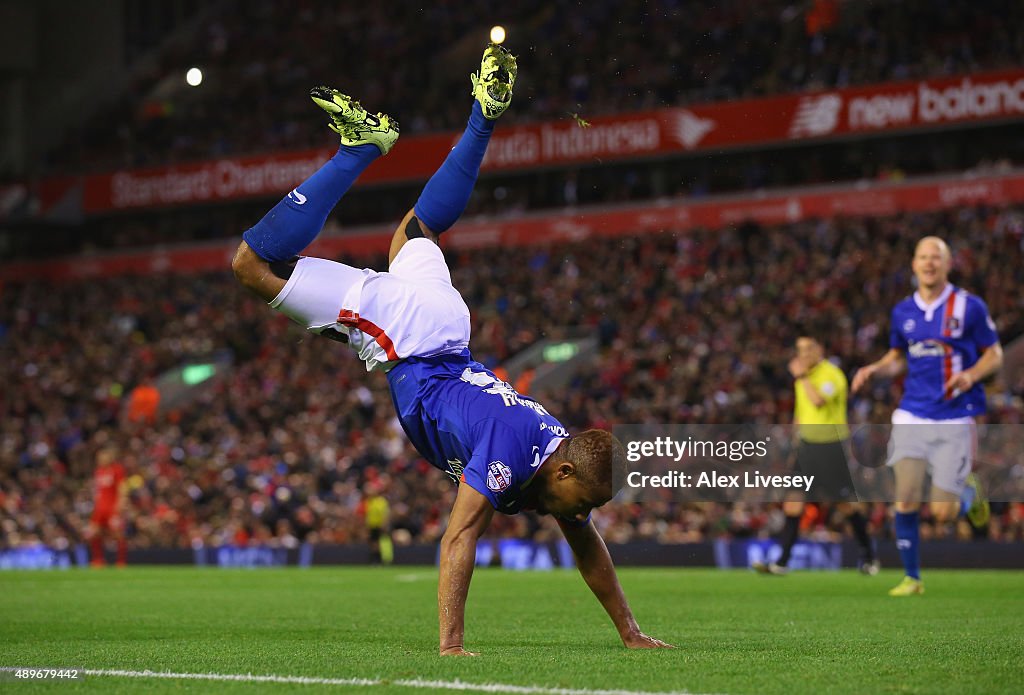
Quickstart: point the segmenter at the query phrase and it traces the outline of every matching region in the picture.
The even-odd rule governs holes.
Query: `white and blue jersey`
[[[521,395],[470,356],[470,312],[454,286],[442,253],[435,243],[421,237],[407,241],[384,274],[318,258],[301,258],[284,288],[270,304],[311,331],[350,343],[370,369],[387,371],[392,399],[404,430],[420,454],[434,466],[483,494],[497,511],[513,515],[522,509],[522,494],[542,464],[569,435],[565,428],[537,402]]]
[[[932,420],[946,420],[981,415],[986,409],[984,389],[980,383],[965,392],[947,390],[944,385],[956,374],[975,365],[983,351],[999,340],[985,302],[966,291],[948,284],[941,295],[932,304],[926,304],[918,292],[898,303],[891,313],[890,347],[904,351],[907,361],[907,375],[899,408],[917,417]]]
[[[458,354],[407,358],[397,363],[387,374],[393,402],[404,430],[418,451],[435,467],[444,471],[457,482],[466,484],[485,496],[497,511],[513,515],[522,509],[522,494],[542,464],[569,435],[566,429],[538,402],[520,394],[471,357],[467,349]]]

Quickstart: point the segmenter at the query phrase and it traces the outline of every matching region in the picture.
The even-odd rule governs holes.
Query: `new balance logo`
[[[288,195],[289,198],[299,205],[303,205],[307,201],[307,197],[296,190],[298,189],[293,189]]]
[[[714,129],[716,123],[709,119],[703,119],[686,109],[679,109],[675,118],[671,135],[678,142],[686,149],[690,149],[696,146],[710,130]]]
[[[825,94],[820,96],[806,97],[800,100],[788,134],[790,138],[810,137],[824,135],[834,131],[838,125],[840,112],[843,104],[843,98],[836,94]]]
[[[897,549],[902,550],[909,549],[911,546],[911,540],[906,540],[900,539],[902,540],[897,540],[896,547],[897,545]]]

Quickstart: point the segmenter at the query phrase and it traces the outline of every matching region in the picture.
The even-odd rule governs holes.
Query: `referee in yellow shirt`
[[[366,486],[365,509],[365,521],[368,532],[372,562],[389,565],[393,562],[393,546],[389,528],[390,516],[390,506],[383,494],[382,486],[376,482],[371,482]]]
[[[847,422],[847,404],[848,382],[843,372],[825,358],[823,345],[817,338],[804,332],[796,340],[796,355],[787,366],[794,379],[795,397],[794,422],[799,428],[800,441],[797,453],[796,467],[801,474],[815,476],[811,494],[812,501],[834,503],[847,517],[861,550],[860,569],[867,574],[877,574],[878,565],[867,529],[864,506],[858,502],[847,461],[846,447],[850,434]],[[786,518],[781,540],[783,551],[777,563],[757,563],[755,569],[770,574],[785,574],[793,546],[797,540],[806,500],[802,498],[785,502],[783,507]]]

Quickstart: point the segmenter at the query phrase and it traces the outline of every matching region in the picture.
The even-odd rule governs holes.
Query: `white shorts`
[[[888,466],[893,466],[898,461],[907,458],[925,460],[934,486],[957,495],[962,494],[966,479],[972,469],[976,448],[976,429],[974,419],[970,417],[936,420],[921,418],[901,409],[893,411],[892,421],[893,426],[889,442]]]
[[[287,283],[270,305],[315,333],[343,335],[366,363],[368,371],[376,367],[389,368],[398,360],[409,357],[456,353],[468,348],[470,337],[470,317],[468,307],[453,285],[440,248],[430,240],[418,238],[406,242],[386,272],[361,269],[324,259],[307,257],[300,259]]]

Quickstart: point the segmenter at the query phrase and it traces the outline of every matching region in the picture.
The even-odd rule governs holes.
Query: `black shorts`
[[[796,473],[814,476],[813,484],[807,494],[807,500],[814,502],[853,502],[858,501],[851,474],[843,441],[824,443],[801,442],[798,449],[795,469]]]

